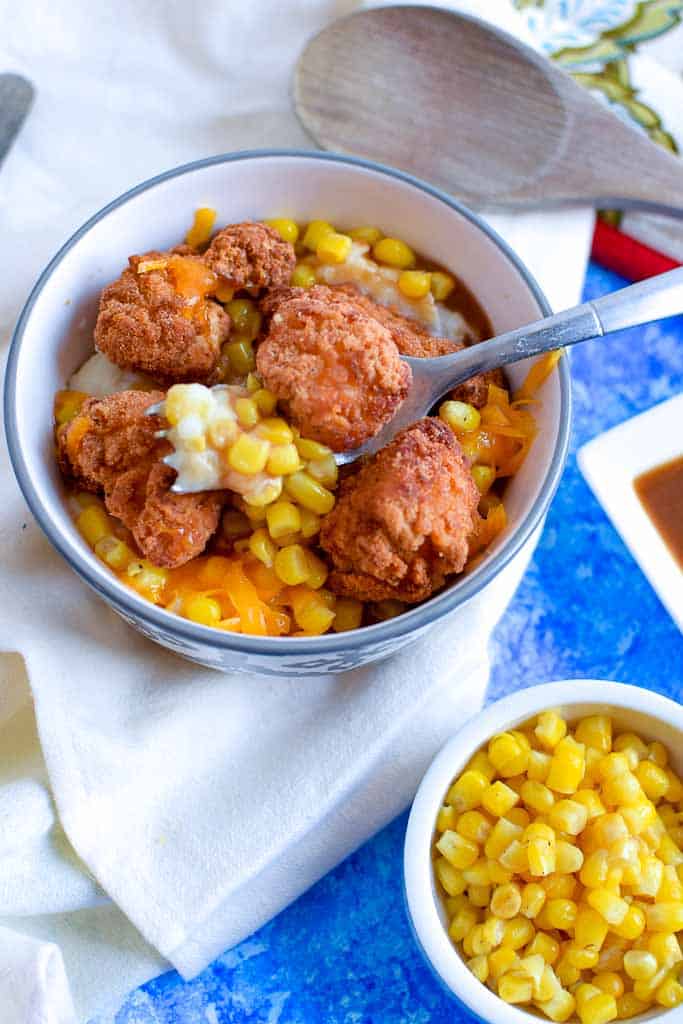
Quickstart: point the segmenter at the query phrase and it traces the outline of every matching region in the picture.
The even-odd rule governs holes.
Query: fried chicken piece
[[[129,257],[129,267],[102,292],[95,330],[95,347],[119,367],[143,372],[164,383],[207,380],[215,368],[222,343],[227,339],[230,328],[230,318],[221,305],[208,297],[216,282],[215,275],[207,269],[201,258],[183,245],[170,252],[153,252]],[[167,264],[156,269],[144,270],[144,264],[158,262]]]
[[[159,415],[145,415],[148,408],[164,399],[164,392],[122,391],[103,398],[87,398],[76,416],[59,428],[56,435],[58,460],[63,473],[76,479],[84,489],[100,494],[123,472],[133,465],[145,465],[159,457],[159,448],[167,443],[156,438],[156,433],[164,427],[165,421]]]
[[[334,564],[327,585],[339,595],[372,601],[394,598],[411,603],[422,601],[442,586],[449,574],[461,572],[468,557],[468,540],[478,521],[477,507],[480,496],[458,442],[448,427],[436,418],[426,418],[399,433],[393,441],[343,481],[335,508],[323,519],[319,542]]]
[[[146,415],[147,408],[163,399],[163,392],[124,391],[106,397],[87,399],[74,419],[60,427],[57,433],[58,460],[64,474],[74,478],[87,490],[103,494],[107,510],[122,521],[131,532],[142,553],[156,565],[170,568],[181,565],[202,552],[217,527],[225,499],[220,491],[180,495],[170,491],[176,472],[160,460],[173,449],[169,442],[154,435],[164,426],[164,420],[157,415]]]
[[[224,227],[215,234],[203,258],[212,271],[226,280],[227,284],[236,289],[249,288],[276,288],[288,283],[296,263],[295,251],[291,243],[284,241],[274,228],[258,222],[245,222]]]
[[[411,378],[410,369],[401,359],[388,331],[373,318],[367,316],[355,304],[312,297],[304,292],[281,304],[273,315],[265,338],[258,347],[256,358],[257,370],[265,385],[287,405],[290,417],[304,435],[341,452],[356,448],[375,434],[390,419],[407,394]]]
[[[309,289],[294,287],[280,288],[269,293],[260,305],[265,316],[271,315],[283,304],[302,294],[330,303],[351,302],[380,323],[390,332],[392,339],[402,355],[418,358],[435,357],[459,351],[465,346],[460,342],[433,336],[419,322],[410,319],[376,302],[363,294],[352,284],[334,286],[316,285]],[[501,368],[476,376],[465,382],[452,391],[449,397],[468,403],[480,409],[487,403],[489,383],[506,388],[505,376]]]
[[[153,564],[172,569],[184,564],[201,553],[218,526],[225,499],[223,492],[208,491],[189,494],[175,494],[170,489],[176,477],[176,470],[158,460],[145,467],[133,467],[117,478],[105,493],[105,503],[110,513],[120,518],[131,531],[139,548]],[[166,444],[167,454],[171,446]]]

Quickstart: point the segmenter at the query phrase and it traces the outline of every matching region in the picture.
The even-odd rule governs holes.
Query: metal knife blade
[[[35,93],[33,86],[27,79],[20,75],[12,73],[2,73],[0,77],[0,166],[9,151],[32,105]]]

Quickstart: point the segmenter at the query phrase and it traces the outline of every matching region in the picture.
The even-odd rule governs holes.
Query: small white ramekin
[[[556,708],[571,721],[588,714],[605,713],[612,716],[617,731],[634,731],[650,741],[658,740],[667,746],[672,766],[679,774],[683,771],[683,706],[651,691],[624,684],[599,680],[569,680],[538,685],[518,692],[491,705],[468,721],[435,758],[419,786],[409,818],[404,849],[404,874],[407,908],[418,946],[439,980],[470,1012],[489,1024],[528,1024],[540,1017],[506,1003],[474,977],[448,937],[446,918],[436,886],[432,867],[431,850],[437,814],[452,781],[475,752],[495,734],[519,726],[543,710]],[[650,1011],[638,1020],[666,1019],[667,1024],[683,1023],[683,1006],[672,1010]]]

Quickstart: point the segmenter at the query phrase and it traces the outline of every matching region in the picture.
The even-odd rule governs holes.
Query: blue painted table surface
[[[494,637],[494,662],[489,701],[530,684],[571,677],[602,677],[635,684],[683,700],[683,639],[578,472],[575,451],[593,436],[683,390],[683,317],[620,333],[607,342],[577,346],[572,355],[574,414],[572,443],[568,464],[533,562]],[[466,1015],[441,989],[417,953],[403,908],[401,860],[406,818],[403,814],[258,933],[219,958],[196,979],[188,984],[171,972],[132,993],[115,1018],[97,1019],[97,1024],[381,1024],[428,1024],[467,1021]],[[590,265],[584,297],[591,298],[622,286],[626,282],[599,267]]]

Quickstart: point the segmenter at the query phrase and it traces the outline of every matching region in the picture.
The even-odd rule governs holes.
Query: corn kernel
[[[431,276],[428,272],[413,270],[404,270],[400,275],[398,281],[398,288],[407,299],[419,300],[430,294]]]
[[[446,799],[447,803],[451,803],[459,813],[472,809],[482,803],[483,794],[488,790],[489,786],[488,780],[482,773],[475,770],[469,769],[464,772],[453,784],[449,790]]]
[[[530,750],[527,771],[527,778],[530,780],[545,783],[550,767],[551,759],[550,755],[542,751],[534,750]]]
[[[307,460],[317,460],[324,459],[332,453],[330,448],[316,441],[298,436],[295,436],[295,443],[299,453],[302,458]]]
[[[539,743],[548,750],[553,750],[566,734],[567,730],[566,722],[554,711],[550,710],[539,714],[534,730],[534,733]]]
[[[574,939],[579,946],[586,947],[590,946],[598,949],[602,947],[608,932],[608,925],[600,914],[591,907],[582,905],[579,908],[574,925]]]
[[[245,506],[254,509],[261,509],[271,504],[279,498],[282,492],[282,480],[278,478],[269,480],[260,485],[258,489],[244,495]]]
[[[500,780],[490,785],[487,784],[480,797],[481,804],[489,813],[496,817],[502,817],[518,802],[519,796],[513,790]]]
[[[592,969],[597,965],[599,957],[598,950],[588,947],[582,947],[569,942],[565,950],[565,956],[570,964],[580,970]]]
[[[605,756],[599,761],[599,777],[604,780],[630,771],[630,764],[625,752],[616,752]]]
[[[323,458],[309,461],[306,468],[307,472],[322,485],[329,488],[336,486],[338,478],[338,469],[333,455],[329,454]]]
[[[259,411],[264,416],[270,416],[275,410],[277,403],[277,398],[274,393],[265,388],[258,387],[251,396]]]
[[[490,977],[496,980],[509,971],[518,960],[515,950],[510,947],[500,947],[489,954],[488,959],[489,973]]]
[[[345,262],[350,253],[352,245],[352,240],[349,236],[335,232],[327,232],[321,238],[316,248],[316,255],[321,262],[329,264],[341,264]]]
[[[612,744],[612,721],[607,715],[594,715],[582,719],[577,726],[574,734],[577,741],[600,751],[605,754],[610,752]]]
[[[547,900],[543,909],[537,919],[540,924],[541,917],[550,929],[570,930],[574,925],[576,920],[578,909],[576,903],[570,899],[556,898]]]
[[[333,623],[333,627],[336,632],[341,632],[359,628],[362,622],[363,610],[362,602],[351,598],[339,598],[336,603],[335,610],[335,618]],[[302,530],[303,536],[307,535]]]
[[[538,1004],[538,1007],[546,1017],[555,1022],[564,1022],[568,1020],[574,1012],[575,1006],[575,998],[571,993],[560,987],[550,1000]]]
[[[194,248],[199,248],[209,243],[216,217],[216,210],[211,208],[200,208],[195,211],[193,225],[187,233],[185,239],[186,244]]]
[[[656,958],[659,966],[665,966],[669,967],[683,960],[683,955],[678,938],[675,934],[659,932],[648,937],[647,944],[647,948]]]
[[[219,602],[212,598],[199,594],[194,594],[184,600],[183,607],[183,614],[192,621],[207,626],[215,626],[221,619],[221,610]]]
[[[487,861],[489,872],[489,876],[492,883],[498,885],[506,884],[513,879],[514,873],[510,870],[505,868],[497,861],[489,858]]]
[[[360,226],[347,232],[354,241],[361,242],[372,246],[382,238],[382,232],[377,228],[373,226]]]
[[[523,916],[533,919],[540,913],[546,900],[546,891],[542,886],[536,883],[527,883],[522,891],[521,912]]]
[[[647,930],[651,932],[675,932],[683,930],[683,901],[663,901],[647,907],[646,914]]]
[[[501,865],[505,868],[515,872],[522,873],[529,870],[529,865],[526,845],[515,839],[509,845],[501,854],[498,859]]]
[[[553,936],[538,930],[524,952],[528,955],[540,954],[548,965],[552,965],[556,963],[560,953],[560,943]]]
[[[438,879],[446,892],[450,895],[456,896],[464,892],[466,887],[461,872],[454,867],[449,861],[442,857],[435,862],[434,869]]]
[[[415,255],[412,250],[406,243],[401,240],[389,237],[385,237],[375,243],[372,249],[373,255],[377,261],[399,269],[408,269],[414,266],[415,262]]]
[[[94,504],[86,507],[77,517],[76,524],[79,531],[89,545],[94,548],[98,541],[109,535],[111,530],[111,521],[101,505]]]
[[[246,429],[253,427],[259,422],[259,411],[257,406],[252,397],[239,397],[234,402],[235,411],[239,424]],[[259,436],[266,437],[266,435],[259,430]],[[270,438],[265,439],[270,440]]]
[[[520,910],[522,901],[521,893],[519,887],[513,883],[508,883],[495,888],[491,897],[490,908],[492,913],[498,917],[507,920],[517,916]]]
[[[474,810],[467,810],[457,818],[456,831],[463,836],[483,846],[491,830],[492,825],[488,818],[478,811]],[[457,813],[454,808],[454,813]]]
[[[533,823],[524,831],[524,838],[528,842],[527,855],[530,875],[538,876],[547,876],[556,870],[556,863],[555,833],[549,826]]]
[[[595,791],[587,789],[579,789],[571,797],[572,802],[581,804],[585,809],[587,813],[587,820],[591,820],[604,814],[606,810],[599,796]]]
[[[106,535],[98,540],[94,546],[95,554],[111,568],[115,571],[122,571],[126,569],[130,563],[136,560],[136,555],[124,541],[112,535]]]
[[[628,950],[623,957],[623,965],[626,973],[632,980],[648,980],[654,976],[658,969],[658,965],[657,960],[653,954],[647,951],[641,950]]]
[[[596,987],[617,999],[624,993],[624,984],[623,980],[619,974],[615,972],[600,972],[593,975],[592,980],[592,984]]]
[[[650,979],[639,979],[633,983],[633,992],[639,998],[645,1001],[652,1000],[657,990],[667,976],[667,969],[661,968]]]
[[[589,891],[586,897],[588,904],[599,913],[610,926],[620,925],[628,912],[629,904],[615,893],[605,888],[597,888]]]
[[[266,465],[267,472],[274,476],[284,476],[292,474],[300,469],[301,465],[296,447],[290,443],[278,444],[271,448]]]
[[[649,746],[649,758],[660,767],[666,768],[668,763],[668,754],[666,749],[662,743],[658,741],[653,741]]]
[[[325,515],[330,512],[335,502],[335,498],[333,494],[304,471],[298,471],[286,477],[285,488],[290,495],[301,505],[319,515]]]
[[[274,557],[274,568],[278,578],[288,585],[293,586],[307,581],[309,574],[309,564],[306,550],[298,544],[292,544],[281,548]]]
[[[247,475],[256,475],[265,469],[270,448],[269,443],[250,434],[242,433],[230,448],[227,456],[230,467],[240,473]]]
[[[488,745],[488,755],[491,762],[503,778],[511,778],[524,771],[528,763],[529,751],[519,742],[518,738],[508,732],[493,736]]]
[[[435,300],[441,302],[445,301],[453,290],[455,282],[451,275],[443,272],[436,271],[431,273],[430,285],[432,294]]]
[[[478,845],[453,831],[445,831],[435,846],[447,860],[455,867],[461,870],[472,866],[478,858],[479,850]]]
[[[661,835],[657,848],[657,853],[660,860],[667,866],[674,866],[683,863],[683,854],[669,834],[665,833]],[[674,897],[679,899],[679,896]]]
[[[323,599],[318,594],[313,593],[306,599],[297,603],[295,609],[295,620],[302,630],[309,634],[319,635],[325,632],[331,625],[336,615],[334,609],[328,607]],[[306,581],[310,586],[310,578]]]
[[[288,242],[293,245],[297,242],[299,235],[299,228],[297,224],[294,220],[287,218],[271,218],[264,221],[264,223],[273,228],[278,232],[283,241]]]
[[[617,998],[617,1011],[619,1020],[628,1019],[643,1013],[648,1009],[649,1003],[643,1001],[638,999],[633,992],[627,992]]]
[[[478,409],[468,403],[454,400],[447,400],[440,405],[439,412],[439,417],[444,422],[455,432],[471,432],[477,430],[481,421],[481,415]]]
[[[482,984],[486,982],[489,972],[487,957],[483,955],[479,955],[474,957],[467,961],[467,967]]]
[[[555,801],[553,794],[543,783],[528,780],[523,783],[520,794],[525,805],[540,814],[547,814],[551,809]]]
[[[470,884],[468,887],[468,893],[470,901],[472,905],[481,908],[488,907],[491,896],[491,887],[488,885],[482,885]]]
[[[515,806],[506,812],[505,816],[508,821],[510,821],[519,826],[523,829],[527,827],[531,820],[531,817],[528,811],[519,806]]]
[[[643,910],[634,904],[631,904],[621,924],[612,927],[614,933],[624,938],[631,940],[637,939],[645,930],[645,914]]]
[[[249,540],[249,549],[256,558],[268,567],[273,566],[274,560],[277,553],[277,549],[270,537],[267,530],[263,528],[259,528],[253,532]]]
[[[501,977],[498,984],[498,994],[506,1003],[513,1004],[527,1003],[531,1001],[533,994],[533,983],[531,979],[524,975],[517,974],[517,971],[511,971]]]
[[[602,798],[607,804],[616,805],[631,805],[639,802],[643,795],[639,781],[633,773],[629,771],[611,777],[602,782]]]
[[[467,934],[471,932],[472,928],[476,925],[478,918],[477,909],[469,906],[459,911],[453,918],[448,929],[449,935],[454,942],[462,941]]]
[[[574,799],[563,799],[555,803],[548,812],[548,819],[551,826],[559,832],[575,836],[582,832],[588,820],[588,813],[585,806]]]
[[[318,220],[313,220],[308,225],[304,233],[302,241],[304,246],[310,250],[315,252],[324,236],[330,233],[334,233],[334,227],[326,221]]]
[[[522,917],[518,916],[505,922],[503,938],[500,945],[517,950],[531,942],[535,934],[535,928],[529,920]]]
[[[308,576],[306,581],[308,586],[314,590],[317,590],[323,586],[327,579],[329,571],[326,563],[311,551],[307,549],[307,559],[309,571]]]
[[[501,945],[505,932],[505,922],[494,916],[489,916],[481,927],[481,942],[487,946],[486,952],[489,953]]]
[[[556,864],[555,869],[558,874],[573,874],[581,870],[584,860],[584,856],[581,849],[565,841],[560,840],[556,842]]]
[[[675,978],[669,975],[661,984],[657,989],[655,995],[655,999],[658,1004],[666,1008],[672,1008],[680,1005],[683,1001],[683,985]]]
[[[504,818],[500,818],[495,824],[484,846],[484,852],[488,858],[498,859],[514,840],[519,840],[523,833],[523,828]]]
[[[283,499],[275,502],[266,508],[266,521],[268,525],[268,531],[273,539],[282,538],[291,533],[295,533],[300,529],[301,521],[299,509],[289,501]]]
[[[452,807],[444,805],[440,809],[437,818],[436,827],[437,831],[441,832],[454,829],[456,825],[456,813]]]
[[[617,1007],[615,998],[611,995],[598,990],[598,994],[589,999],[581,1006],[578,1002],[578,991],[577,994],[577,1007],[580,1019],[583,1024],[606,1024],[617,1017]]]
[[[569,795],[574,793],[578,788],[584,775],[585,767],[585,749],[583,745],[578,743],[570,736],[565,736],[555,746],[548,776],[546,782],[548,787],[558,792]]]

